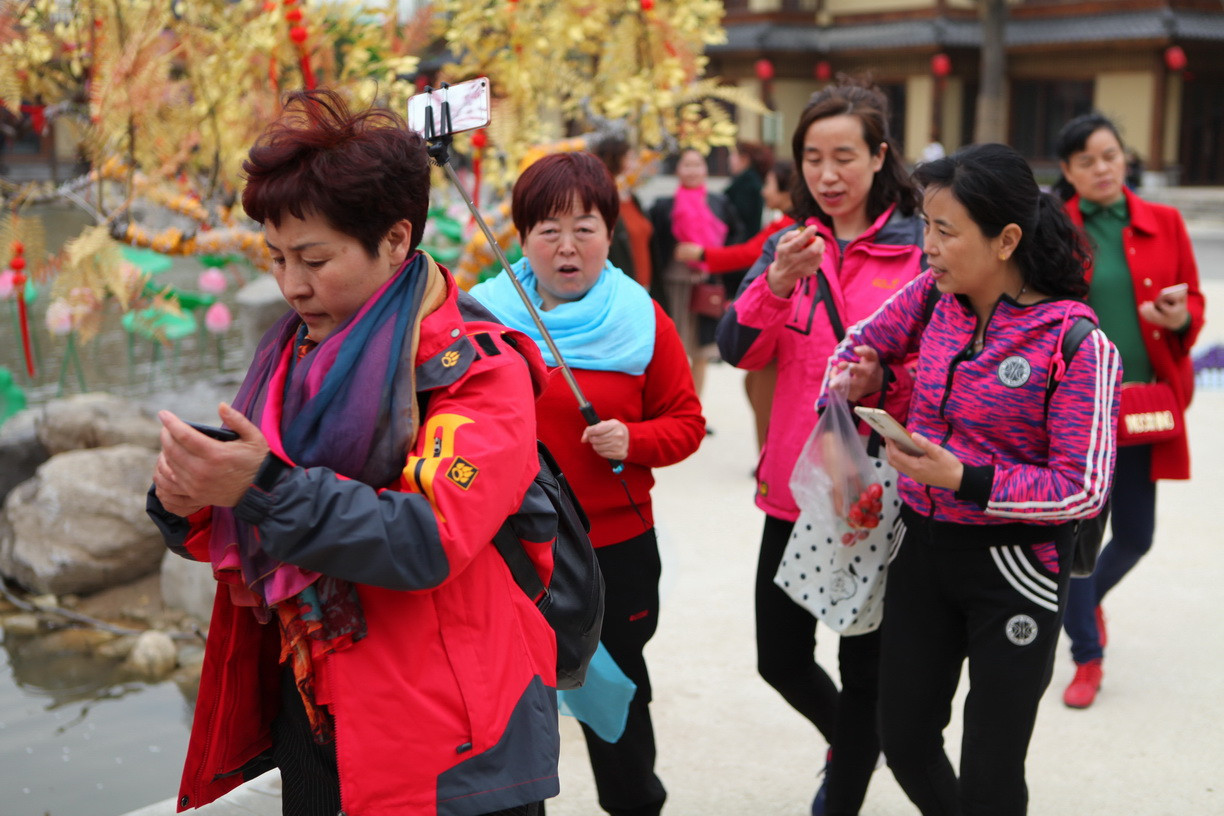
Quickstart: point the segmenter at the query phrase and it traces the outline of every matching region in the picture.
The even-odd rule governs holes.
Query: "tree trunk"
[[[1007,16],[1006,0],[980,0],[980,12],[982,27],[982,38],[980,72],[980,82],[975,125],[975,141],[979,143],[990,142],[1007,142],[1006,60],[1004,34]]]

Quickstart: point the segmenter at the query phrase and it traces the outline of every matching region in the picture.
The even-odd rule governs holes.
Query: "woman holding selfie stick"
[[[773,582],[799,511],[788,484],[799,454],[817,422],[815,405],[826,363],[845,328],[869,315],[922,270],[921,224],[915,212],[917,197],[888,133],[887,97],[869,84],[846,79],[814,95],[802,113],[792,139],[793,157],[800,176],[791,195],[797,225],[770,238],[717,331],[723,359],[752,371],[776,362],[778,379],[765,442],[758,464],[756,503],[766,514],[755,583],[757,657],[759,674],[816,727],[832,748],[825,754],[827,771],[811,805],[813,816],[851,816],[858,813],[879,756],[876,708],[880,631],[840,639],[841,691],[814,658],[816,619]],[[908,400],[908,377],[899,366],[890,381],[886,405],[903,418]],[[822,276],[830,299],[821,296]]]
[[[1062,175],[1058,188],[1072,221],[1086,231],[1094,251],[1088,301],[1098,315],[1101,327],[1121,351],[1125,381],[1166,389],[1171,398],[1163,407],[1176,414],[1177,429],[1154,441],[1120,439],[1111,524],[1112,536],[1101,552],[1093,575],[1073,580],[1064,624],[1077,670],[1063,697],[1065,705],[1078,709],[1091,706],[1102,683],[1106,625],[1101,601],[1150,549],[1154,535],[1157,479],[1189,479],[1189,449],[1183,414],[1193,394],[1192,346],[1203,324],[1204,302],[1191,243],[1180,214],[1174,208],[1144,201],[1126,187],[1127,158],[1115,125],[1100,113],[1090,113],[1066,123],[1056,143]],[[1123,396],[1123,411],[1132,392],[1128,387]]]
[[[658,816],[667,793],[655,770],[656,748],[650,709],[652,690],[643,650],[658,628],[661,565],[650,495],[654,468],[676,464],[695,452],[704,437],[704,421],[676,327],[644,289],[607,260],[619,206],[616,184],[603,163],[590,153],[575,151],[546,156],[531,164],[518,178],[512,192],[511,214],[524,254],[512,269],[538,310],[540,318],[602,421],[588,427],[564,379],[555,375],[536,405],[540,438],[552,452],[590,519],[590,534],[605,582],[605,606],[601,643],[637,688],[629,704],[623,734],[611,743],[584,722],[582,726],[601,808],[614,816]],[[471,294],[509,326],[535,339],[549,365],[556,364],[506,271],[472,289]],[[623,462],[623,472],[612,469],[609,459]]]
[[[1006,145],[976,145],[918,167],[913,176],[923,190],[924,247],[930,269],[848,333],[829,367],[834,376],[850,376],[849,398],[856,401],[879,390],[885,381],[883,364],[898,364],[918,352],[907,429],[922,453],[910,456],[888,439],[888,460],[898,471],[905,535],[889,570],[881,654],[880,706],[884,752],[896,779],[924,816],[1020,816],[1028,811],[1025,759],[1041,696],[1048,685],[1070,578],[1074,521],[1099,514],[1111,489],[1121,367],[1117,351],[1099,328],[1092,328],[1067,360],[1063,339],[1082,319],[1097,322],[1086,302],[1088,250],[1058,201],[1041,193],[1025,160]],[[945,753],[943,734],[964,663],[969,677],[958,777]]]

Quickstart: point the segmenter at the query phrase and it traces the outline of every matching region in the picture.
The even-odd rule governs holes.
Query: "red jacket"
[[[735,245],[719,247],[705,247],[703,258],[709,272],[715,274],[740,271],[750,268],[761,255],[765,244],[769,237],[795,224],[794,218],[784,214],[771,222],[749,240]]]
[[[399,481],[381,492],[322,468],[290,467],[275,483],[255,524],[270,555],[288,563],[354,580],[369,632],[365,638],[316,662],[316,699],[333,714],[343,811],[354,816],[405,816],[409,814],[481,814],[541,800],[558,793],[556,765],[559,748],[555,694],[555,640],[551,628],[513,579],[491,539],[506,517],[518,507],[537,470],[535,413],[530,410],[545,373],[535,345],[520,334],[508,343],[499,327],[464,321],[454,280],[447,275],[448,299],[422,320],[417,365],[417,390],[429,392],[427,410]],[[223,586],[216,597],[179,801],[180,810],[202,806],[232,789],[259,768],[259,755],[271,748],[270,724],[278,709],[278,628],[259,624],[249,608],[236,607]],[[173,550],[206,561],[210,508],[194,515],[185,541],[166,535]]]
[[[674,326],[657,302],[651,301],[655,312],[655,339],[653,356],[644,373],[636,376],[620,372],[577,369],[572,370],[584,394],[601,419],[620,419],[629,429],[629,451],[622,474],[614,474],[609,463],[580,440],[586,425],[570,388],[558,371],[553,371],[548,388],[537,403],[541,439],[545,442],[570,482],[591,522],[590,538],[596,548],[621,543],[654,527],[650,491],[654,481],[651,469],[675,464],[695,452],[704,438],[705,423],[694,387],[685,350]],[[634,501],[630,504],[622,479]]]
[[[1171,207],[1146,201],[1125,189],[1130,222],[1123,230],[1123,241],[1136,297],[1136,311],[1140,303],[1154,301],[1161,289],[1179,283],[1188,283],[1187,304],[1191,320],[1189,328],[1183,332],[1169,331],[1139,319],[1145,346],[1157,380],[1170,384],[1183,411],[1189,405],[1193,395],[1194,379],[1190,351],[1203,325],[1205,302],[1199,287],[1199,279],[1191,242],[1179,212]],[[1190,475],[1188,438],[1184,432],[1180,437],[1152,445],[1151,479],[1188,479]],[[1077,227],[1083,228],[1083,217],[1079,207],[1079,196],[1074,196],[1064,207]]]

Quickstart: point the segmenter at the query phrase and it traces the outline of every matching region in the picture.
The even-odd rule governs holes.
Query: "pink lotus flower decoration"
[[[74,320],[73,307],[63,299],[56,299],[49,304],[45,316],[46,326],[51,333],[57,335],[66,335],[74,329]]]
[[[225,274],[216,268],[209,268],[200,274],[198,280],[198,286],[204,292],[216,295],[224,292],[228,286],[228,280]]]
[[[223,334],[229,329],[233,322],[231,312],[225,304],[218,302],[208,308],[204,317],[204,323],[207,330],[214,334]]]

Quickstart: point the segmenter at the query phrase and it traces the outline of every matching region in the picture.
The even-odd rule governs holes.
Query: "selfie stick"
[[[589,427],[601,421],[593,406],[585,397],[575,377],[559,351],[524,288],[512,270],[508,260],[495,237],[461,182],[450,163],[449,148],[452,138],[449,102],[444,98],[441,102],[441,121],[440,135],[435,127],[432,103],[425,107],[425,128],[424,137],[429,144],[428,153],[436,164],[441,167],[460,194],[500,264],[507,274],[558,366],[566,382],[576,398],[581,414]],[[613,472],[620,474],[623,470],[623,461],[609,459]],[[427,94],[432,93],[432,89],[427,86],[422,91]],[[440,87],[444,90],[448,87],[444,82]]]

